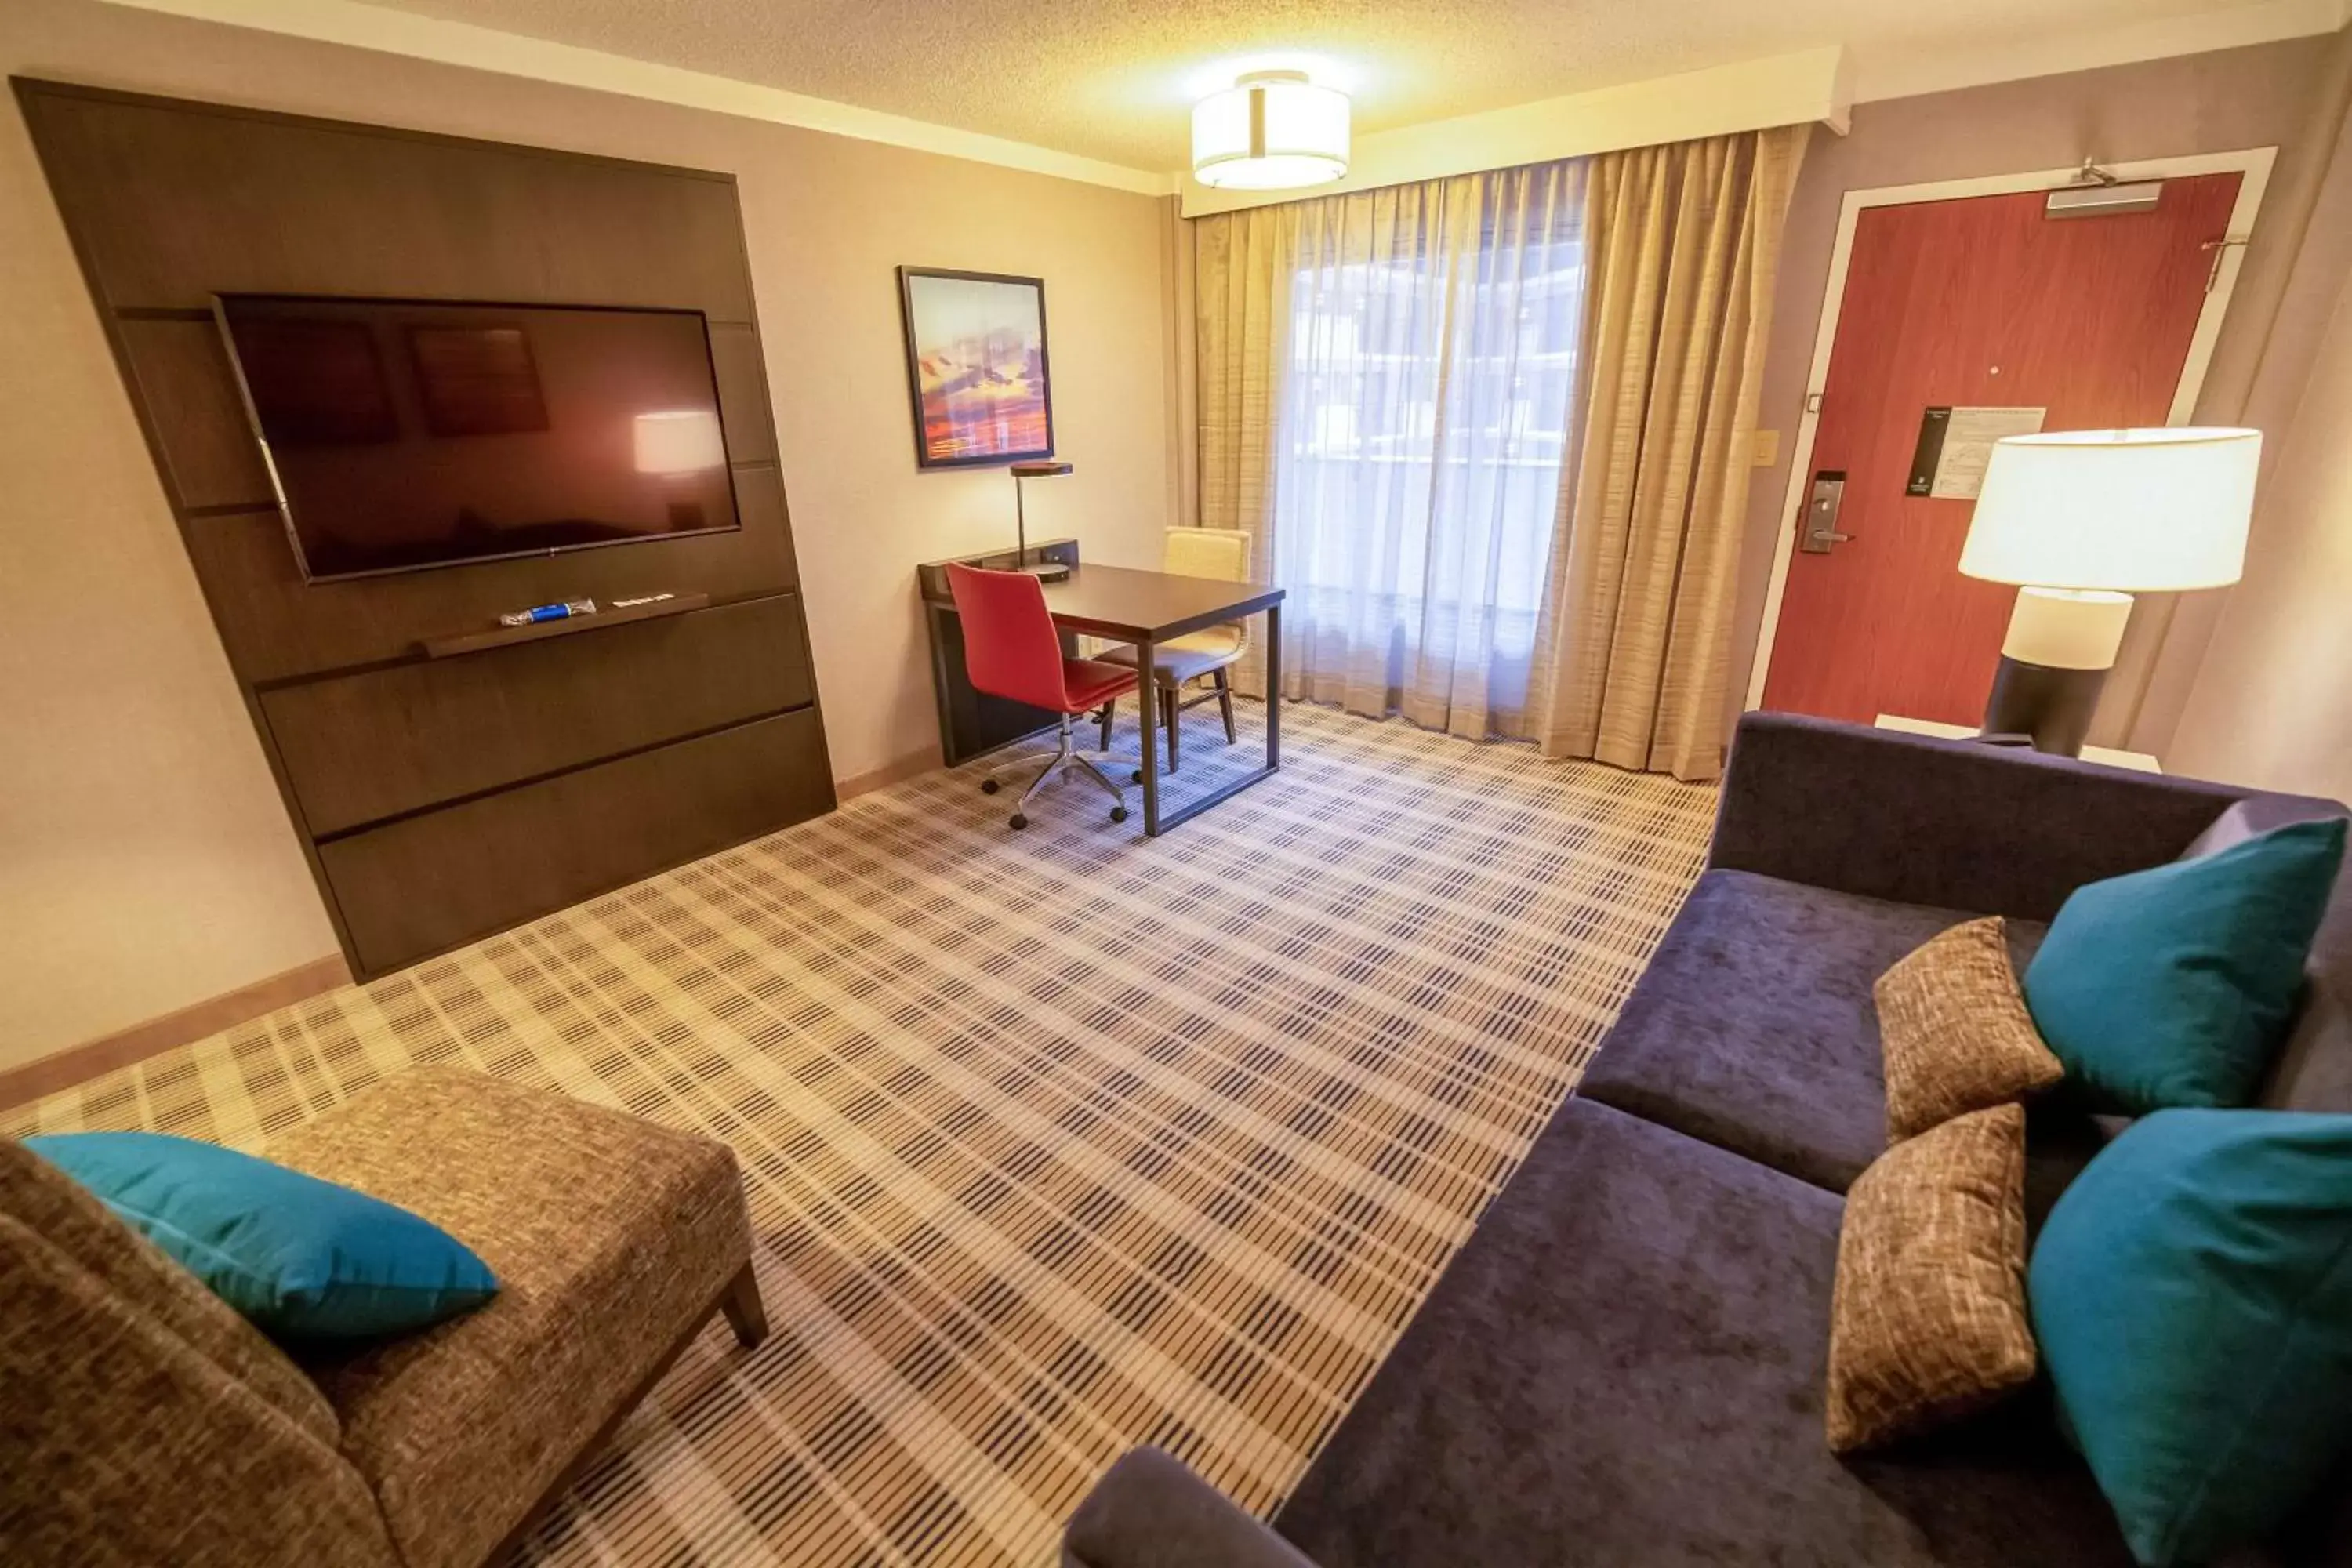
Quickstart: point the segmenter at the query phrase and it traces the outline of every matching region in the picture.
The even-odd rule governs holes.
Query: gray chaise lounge
[[[1164,1454],[1139,1450],[1108,1474],[1068,1526],[1064,1562],[1077,1568],[1263,1568],[1539,1564],[2127,1565],[2131,1558],[2091,1477],[2032,1394],[1962,1428],[1851,1464],[1827,1452],[1822,1405],[1832,1282],[1844,1189],[1885,1143],[1873,979],[1921,940],[1972,913],[2004,913],[2022,956],[2075,885],[2171,859],[2245,790],[1783,716],[1750,715],[1739,727],[1706,870],[1578,1091],[1548,1128],[1267,1531]],[[2352,1045],[2335,997],[2352,996],[2352,877],[2340,886],[2314,957],[2313,1044],[2274,1072],[2265,1104],[2352,1110]],[[2037,1218],[2101,1144],[2099,1124],[2042,1109],[2030,1132],[2029,1210]],[[2352,1506],[2340,1489],[2257,1562],[2352,1564]],[[2284,819],[2340,805],[2255,796]]]

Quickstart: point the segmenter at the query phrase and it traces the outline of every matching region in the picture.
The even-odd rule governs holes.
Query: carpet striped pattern
[[[1157,841],[1104,820],[1105,802],[1076,781],[1045,791],[1016,835],[970,769],[936,773],[367,986],[344,989],[0,1117],[5,1132],[142,1126],[249,1147],[414,1063],[467,1064],[725,1139],[743,1164],[773,1335],[748,1356],[720,1329],[705,1333],[521,1554],[529,1563],[1046,1564],[1066,1513],[1108,1461],[1139,1441],[1167,1446],[1252,1510],[1278,1505],[1578,1075],[1702,864],[1712,790],[1290,706],[1282,773]],[[1197,723],[1176,798],[1255,760],[1255,734],[1229,752]]]

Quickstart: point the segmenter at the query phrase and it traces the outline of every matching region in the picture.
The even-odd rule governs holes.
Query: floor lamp
[[[2240,579],[2260,457],[2261,434],[2250,429],[2182,427],[2052,433],[2003,438],[1994,447],[1958,564],[1964,575],[2020,586],[1982,724],[1986,737],[2026,735],[2041,752],[2079,756],[2137,593],[2189,591],[2224,586]]]

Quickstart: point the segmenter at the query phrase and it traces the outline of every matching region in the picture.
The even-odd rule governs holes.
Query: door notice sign
[[[1914,497],[1974,500],[1979,493],[1994,444],[2002,437],[2041,432],[2048,410],[2043,407],[1930,406],[1925,409],[1906,494]]]

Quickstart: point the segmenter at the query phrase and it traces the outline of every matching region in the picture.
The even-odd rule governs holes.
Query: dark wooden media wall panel
[[[734,181],[729,175],[16,79],[14,85],[228,657],[354,973],[370,978],[835,806]],[[701,310],[707,319],[740,530],[311,585],[304,581],[211,309],[215,293],[346,295],[412,300]],[[480,638],[502,611],[558,600],[667,592],[671,605],[547,636]]]

